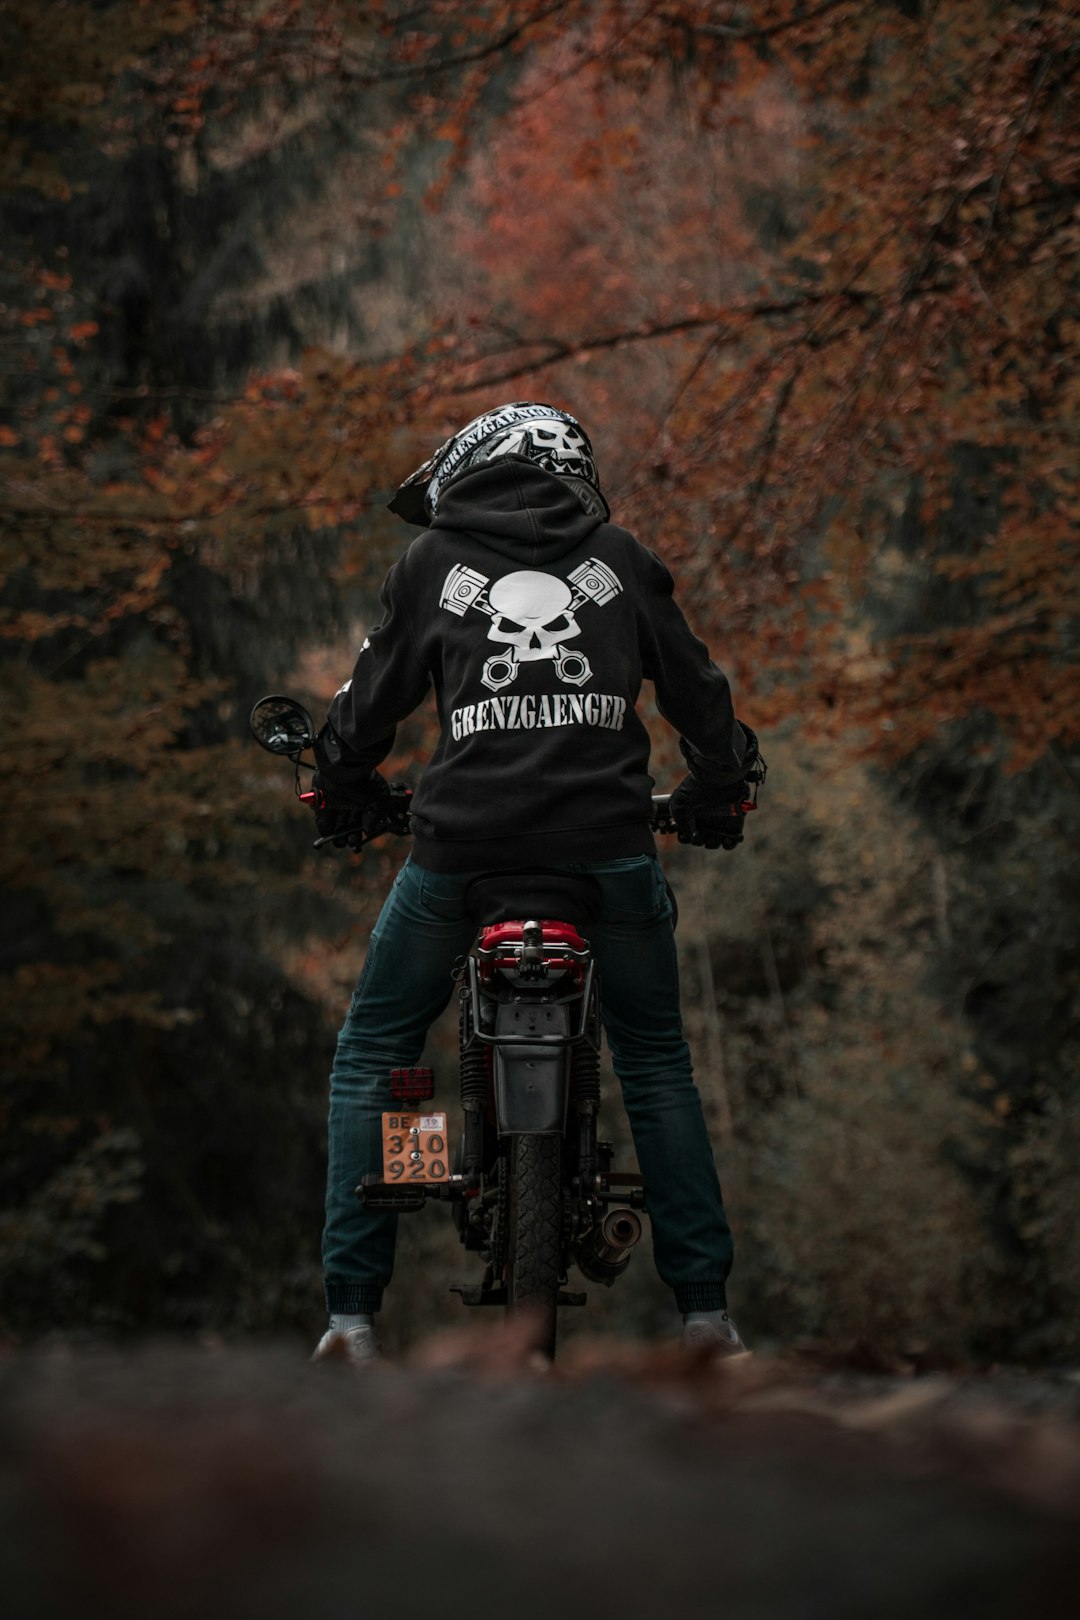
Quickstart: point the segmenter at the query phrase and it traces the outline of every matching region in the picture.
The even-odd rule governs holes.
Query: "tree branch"
[[[713,346],[725,335],[731,335],[746,321],[765,320],[828,304],[838,299],[861,302],[863,298],[852,289],[830,290],[819,293],[806,292],[790,300],[776,300],[688,317],[665,323],[653,323],[619,330],[601,337],[583,339],[551,345],[542,357],[524,362],[474,380],[452,384],[440,391],[449,395],[467,394],[494,387],[532,374],[542,367],[565,362],[584,355],[611,350],[637,343],[716,328]],[[482,364],[485,357],[480,356],[467,364]]]
[[[985,251],[995,224],[1002,191],[1020,142],[1027,130],[1036,100],[1048,73],[1053,57],[1047,53],[1043,58],[1039,72],[1031,89],[1025,108],[1010,145],[1001,169],[995,177],[989,214],[984,228],[980,254],[980,258]]]
[[[526,36],[531,30],[567,9],[572,0],[555,0],[555,2],[507,30],[495,39],[470,51],[442,58],[426,58],[415,63],[373,71],[354,72],[349,68],[347,57],[343,55],[338,62],[339,75],[354,78],[366,86],[396,80],[427,76],[461,67],[472,66],[504,52]]]
[[[801,27],[844,5],[850,5],[851,0],[825,0],[807,13],[790,17],[769,25],[754,27],[743,27],[719,23],[706,23],[696,24],[670,14],[660,13],[661,19],[684,29],[687,33],[737,42],[764,39]]]

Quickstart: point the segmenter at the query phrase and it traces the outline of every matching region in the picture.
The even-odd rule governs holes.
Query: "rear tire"
[[[509,1166],[509,1203],[507,1281],[507,1311],[510,1316],[526,1310],[536,1319],[539,1350],[551,1360],[555,1356],[556,1314],[561,1272],[562,1226],[562,1136],[553,1135],[522,1135],[511,1138]]]

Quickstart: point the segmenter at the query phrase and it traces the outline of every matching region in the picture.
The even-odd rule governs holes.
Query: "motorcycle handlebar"
[[[252,709],[249,724],[256,741],[274,755],[291,759],[295,766],[297,795],[303,803],[313,804],[317,796],[316,791],[300,792],[300,768],[314,769],[301,755],[316,746],[315,728],[311,715],[299,701],[283,694],[272,694],[259,700]],[[358,850],[373,839],[388,833],[404,836],[409,834],[412,791],[403,781],[389,784],[389,793],[358,813],[354,830],[322,836],[315,840],[316,849],[328,843]],[[652,795],[650,825],[653,831],[669,834],[678,831],[670,813],[671,794]],[[753,804],[743,804],[743,811],[753,808]]]
[[[412,795],[412,789],[399,784],[393,784],[383,809],[367,826],[344,841],[356,850],[375,838],[388,834],[407,837],[411,830],[409,821]],[[649,826],[654,831],[666,834],[675,832],[675,824],[669,813],[671,794],[652,795],[652,813]],[[313,847],[318,848],[336,841],[332,835],[315,839]]]

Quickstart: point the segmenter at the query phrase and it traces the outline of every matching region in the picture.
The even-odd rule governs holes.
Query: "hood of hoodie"
[[[430,525],[432,530],[464,532],[509,559],[531,569],[548,565],[584,542],[603,521],[585,511],[574,492],[558,477],[524,458],[508,456],[464,472],[449,482],[440,496],[438,510]]]

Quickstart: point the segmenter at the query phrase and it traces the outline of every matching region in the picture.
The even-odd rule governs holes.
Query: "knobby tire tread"
[[[557,1302],[561,1271],[562,1222],[561,1136],[526,1135],[514,1138],[511,1153],[510,1254],[508,1269],[508,1312],[528,1308],[539,1314],[539,1347],[547,1356],[554,1356]]]

